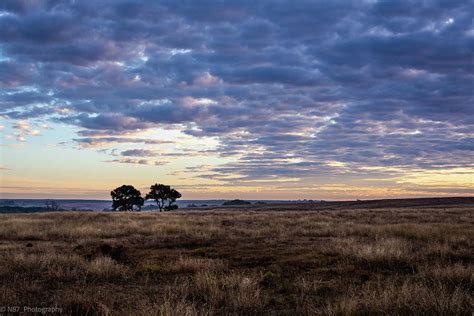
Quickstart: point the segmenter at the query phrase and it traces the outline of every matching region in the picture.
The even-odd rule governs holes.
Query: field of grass
[[[433,204],[380,206],[365,204],[305,204],[248,206],[201,211],[186,210],[167,213],[74,213],[0,214],[0,306],[57,306],[65,309],[62,315],[269,315],[364,315],[368,314],[417,315],[471,315],[473,308],[474,272],[474,204],[443,203],[439,201]]]

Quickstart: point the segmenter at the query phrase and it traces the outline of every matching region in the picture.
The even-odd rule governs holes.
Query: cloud
[[[26,121],[21,120],[16,122],[15,122],[12,127],[15,129],[22,131],[27,131],[30,127],[28,122]]]
[[[150,157],[157,156],[157,154],[156,152],[152,150],[140,149],[133,149],[129,150],[126,150],[121,152],[120,155],[122,156],[141,157]]]
[[[81,114],[76,116],[70,116],[62,118],[61,121],[71,123],[90,130],[107,130],[114,131],[133,130],[146,129],[152,127],[152,123],[141,121],[140,119],[116,113],[104,113],[106,114],[92,115]]]
[[[113,144],[128,143],[139,143],[151,145],[157,145],[162,144],[173,143],[170,141],[153,139],[133,137],[84,137],[82,138],[73,139],[77,146],[86,148],[91,147],[98,147],[109,146]]]
[[[145,159],[125,158],[118,158],[120,159],[116,159],[105,161],[106,162],[124,163],[128,164],[147,165],[151,165],[158,166],[166,164],[168,162],[161,161],[157,161]]]
[[[222,82],[223,81],[219,78],[214,76],[208,72],[205,72],[200,75],[199,75],[193,80],[193,84],[200,86],[203,86],[221,84]]]
[[[302,184],[321,178],[362,179],[369,177],[392,179],[407,170],[430,170],[454,165],[468,167],[474,164],[471,145],[474,125],[472,52],[474,47],[470,1],[363,1],[359,2],[335,1],[265,1],[261,2],[167,1],[154,2],[132,1],[70,2],[52,1],[2,1],[0,20],[0,95],[1,115],[12,121],[34,119],[67,124],[79,128],[79,137],[72,140],[77,147],[102,147],[126,143],[156,145],[164,141],[132,136],[138,131],[152,131],[156,129],[178,129],[198,142],[200,138],[213,137],[219,141],[215,154],[229,159],[226,164],[205,171],[205,175],[224,180],[231,174],[243,181],[269,179],[298,178]],[[152,157],[153,149],[122,151],[123,156],[134,157],[115,162],[140,163],[139,157]],[[366,167],[388,169],[367,171]]]

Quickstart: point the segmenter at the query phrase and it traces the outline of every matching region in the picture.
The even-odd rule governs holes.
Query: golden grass
[[[75,212],[14,215],[0,214],[0,305],[62,306],[67,314],[131,315],[250,315],[260,314],[347,315],[383,314],[470,315],[472,308],[473,275],[474,219],[472,206],[452,206],[446,207],[317,210],[297,212],[240,210],[222,211],[124,214]]]

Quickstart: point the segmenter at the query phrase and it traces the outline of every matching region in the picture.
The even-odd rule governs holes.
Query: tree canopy
[[[143,197],[141,197],[141,192],[131,185],[123,185],[117,188],[111,192],[112,200],[112,207],[114,211],[140,211],[142,206],[143,206],[145,201]]]
[[[163,211],[168,211],[173,210],[179,208],[175,203],[177,199],[181,198],[182,195],[176,190],[167,185],[159,184],[155,184],[150,187],[150,192],[146,195],[146,199],[152,199],[156,201],[158,207],[160,212]]]

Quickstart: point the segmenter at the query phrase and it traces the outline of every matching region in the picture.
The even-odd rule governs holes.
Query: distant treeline
[[[251,203],[251,202],[238,199],[234,199],[234,200],[227,201],[223,203],[223,206],[229,206],[246,205],[250,205]]]
[[[10,206],[0,206],[0,213],[28,213],[47,212],[52,210],[46,207],[30,207]],[[67,211],[63,209],[62,209],[58,209],[55,211]]]

